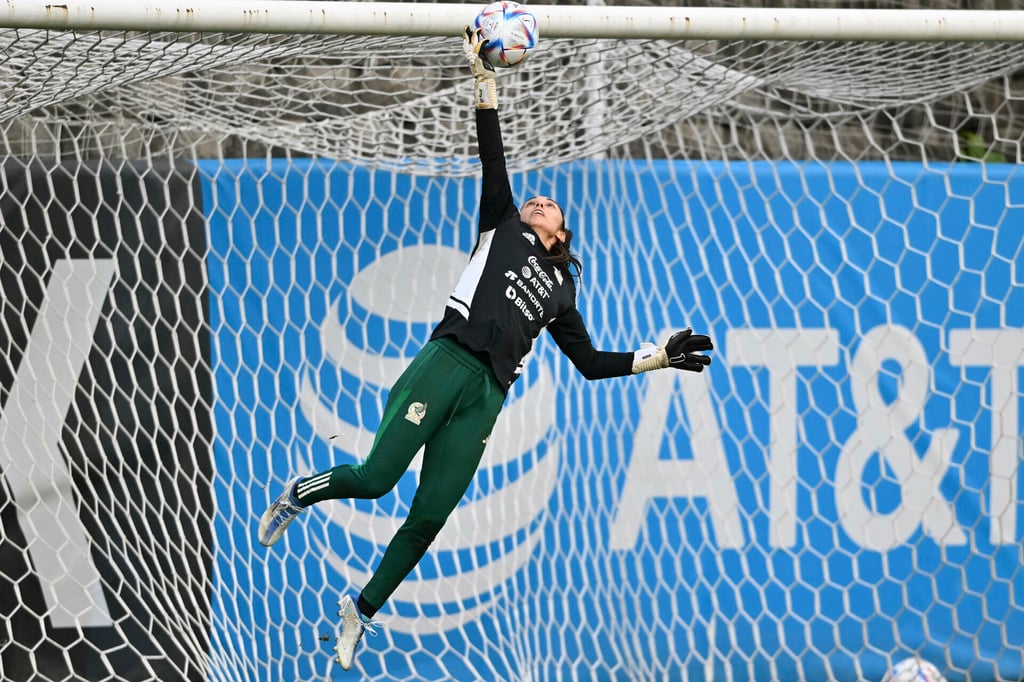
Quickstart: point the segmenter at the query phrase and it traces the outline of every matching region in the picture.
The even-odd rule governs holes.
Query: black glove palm
[[[711,358],[697,353],[713,350],[713,345],[709,337],[705,335],[694,335],[691,329],[687,328],[672,335],[666,343],[664,348],[668,358],[669,366],[678,369],[696,372],[700,372],[711,363]]]

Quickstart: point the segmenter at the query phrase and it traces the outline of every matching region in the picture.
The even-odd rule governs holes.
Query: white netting
[[[321,37],[56,34],[44,31],[10,30],[0,33],[6,57],[0,65],[10,90],[0,111],[0,120],[12,120],[33,111],[44,120],[116,123],[120,131],[146,131],[143,136],[177,134],[221,140],[228,137],[299,152],[412,172],[462,175],[473,172],[472,143],[464,110],[466,87],[458,39],[418,38],[415,51],[398,50],[390,37]],[[502,81],[502,100],[509,111],[504,127],[516,169],[527,169],[592,156],[688,120],[705,111],[740,109],[745,116],[781,119],[839,120],[869,116],[888,107],[940,101],[971,91],[1017,70],[1023,48],[1017,43],[934,44],[852,43],[754,43],[582,40],[548,40],[538,47],[527,69],[512,71]]]
[[[700,378],[658,374],[588,384],[543,335],[519,385],[512,391],[477,478],[446,530],[382,615],[389,627],[361,647],[356,663],[366,679],[501,679],[878,680],[898,658],[919,654],[935,662],[951,681],[1024,679],[1024,614],[1019,550],[1020,372],[1024,342],[1024,179],[1020,178],[1024,47],[1015,43],[921,43],[543,40],[534,56],[498,82],[503,131],[516,194],[549,193],[563,205],[585,265],[580,305],[599,349],[629,350],[686,324],[715,338],[715,364]],[[0,466],[6,486],[0,497],[0,677],[13,680],[134,679],[295,680],[343,676],[331,659],[337,595],[363,585],[412,499],[416,469],[378,503],[326,503],[302,518],[270,552],[254,543],[255,519],[289,476],[357,459],[368,452],[388,388],[428,335],[471,248],[479,190],[470,85],[457,39],[0,30],[0,138],[5,146],[0,189]]]

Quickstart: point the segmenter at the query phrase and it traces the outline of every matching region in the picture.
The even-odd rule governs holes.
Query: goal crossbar
[[[604,38],[730,40],[916,41],[921,42],[989,41],[1024,42],[1024,10],[966,10],[741,8],[558,6],[530,4],[530,9],[537,17],[543,34],[550,38]],[[387,2],[347,2],[276,0],[245,1],[229,0],[200,4],[192,2],[136,2],[132,0],[107,0],[102,3],[70,2],[57,4],[49,0],[10,0],[0,11],[0,27],[60,30],[108,30],[303,34],[452,36],[472,20],[482,4],[426,4]]]

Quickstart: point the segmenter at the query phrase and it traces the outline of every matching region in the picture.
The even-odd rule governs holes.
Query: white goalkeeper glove
[[[465,30],[463,41],[463,50],[475,80],[475,92],[476,108],[481,109],[498,109],[496,89],[496,74],[494,68],[482,57],[481,53],[488,41],[483,39],[481,29],[472,30],[468,25]]]
[[[648,371],[670,367],[687,371],[700,372],[711,363],[711,358],[697,353],[713,350],[713,344],[707,335],[693,335],[692,330],[688,328],[673,334],[663,346],[655,346],[651,344],[643,344],[634,354],[632,373],[637,374]]]

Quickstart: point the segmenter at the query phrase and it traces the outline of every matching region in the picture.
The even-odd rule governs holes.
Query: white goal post
[[[675,7],[673,0],[647,0],[640,6],[527,5],[539,18],[541,41],[525,63],[498,78],[499,112],[514,195],[552,195],[563,207],[584,267],[578,304],[598,349],[631,350],[687,325],[714,338],[714,363],[700,376],[666,372],[588,383],[543,333],[511,393],[471,487],[428,554],[379,615],[386,629],[362,643],[355,662],[363,680],[501,680],[882,681],[900,659],[923,657],[953,682],[1020,682],[1024,677],[1024,573],[1021,569],[1024,437],[1024,11],[956,0],[892,0],[884,11],[784,0],[776,7]],[[413,498],[419,463],[381,500],[324,503],[301,517],[270,551],[255,542],[255,520],[289,478],[366,456],[391,385],[428,337],[474,244],[480,186],[471,87],[459,36],[481,5],[365,2],[7,2],[0,9],[0,674],[4,680],[266,681],[341,679],[331,654],[338,596],[364,585]]]
[[[530,4],[545,38],[611,38],[700,40],[975,41],[1024,41],[1024,10],[892,10],[824,8],[769,8],[613,6],[569,6]],[[453,36],[471,21],[482,5],[469,3],[337,2],[321,0],[222,0],[201,5],[189,2],[134,2],[130,0],[107,0],[102,3],[13,0],[0,11],[0,27],[62,30],[104,30],[418,36]]]

